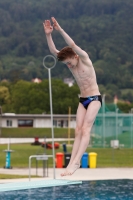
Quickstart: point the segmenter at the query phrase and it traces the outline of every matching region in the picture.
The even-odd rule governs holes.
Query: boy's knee
[[[82,127],[78,127],[78,125],[75,130],[75,136],[81,135]]]
[[[81,131],[83,136],[90,134],[91,128],[91,126],[83,126]]]

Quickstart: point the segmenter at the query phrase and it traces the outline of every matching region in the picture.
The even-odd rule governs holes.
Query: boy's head
[[[68,47],[65,47],[59,51],[59,54],[58,52],[57,57],[58,61],[61,61],[65,64],[70,68],[75,67],[77,65],[78,61],[78,56],[73,50],[71,47],[67,46]]]
[[[71,47],[67,46],[68,47],[65,47],[59,51],[59,53],[57,55],[58,61],[63,61],[67,59],[67,58],[71,58],[75,56],[76,54]]]

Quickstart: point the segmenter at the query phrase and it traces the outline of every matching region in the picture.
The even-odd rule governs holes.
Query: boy
[[[69,164],[65,170],[61,175],[61,176],[72,175],[80,166],[80,161],[83,154],[87,148],[89,143],[90,137],[90,132],[97,114],[101,106],[102,102],[102,100],[97,83],[94,68],[90,59],[89,58],[88,54],[75,44],[74,42],[64,30],[63,30],[54,17],[52,17],[53,27],[51,24],[50,20],[46,20],[43,24],[49,49],[52,54],[60,61],[67,65],[70,70],[72,73],[79,87],[80,91],[79,103],[77,111],[76,120],[75,138],[72,151],[71,158]],[[52,34],[53,29],[55,29],[61,34],[68,46],[59,51],[56,48],[52,39],[51,32]]]

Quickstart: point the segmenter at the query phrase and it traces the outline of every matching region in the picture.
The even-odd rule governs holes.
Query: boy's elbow
[[[57,57],[57,51],[50,51],[52,55],[55,55],[53,56]]]
[[[53,54],[55,54],[55,51],[52,49],[50,49],[50,53]]]
[[[76,47],[76,44],[74,42],[69,45],[72,49]]]

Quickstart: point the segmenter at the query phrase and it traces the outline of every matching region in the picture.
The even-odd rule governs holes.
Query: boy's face
[[[78,62],[78,57],[76,54],[74,57],[65,59],[65,60],[62,62],[68,66],[68,68],[73,68],[77,66]]]

